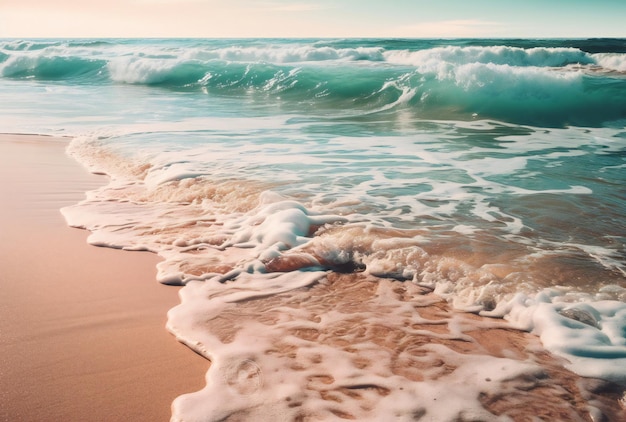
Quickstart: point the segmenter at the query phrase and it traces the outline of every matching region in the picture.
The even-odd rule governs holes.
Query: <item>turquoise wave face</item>
[[[506,45],[493,41],[457,41],[444,45],[442,41],[394,40],[349,40],[327,41],[277,40],[188,40],[148,41],[126,40],[110,41],[88,40],[71,42],[11,41],[0,43],[0,76],[12,79],[32,79],[63,84],[133,84],[213,96],[244,98],[258,105],[274,107],[279,99],[283,107],[299,112],[341,113],[350,115],[401,110],[428,119],[454,120],[493,119],[511,123],[544,126],[596,126],[626,118],[626,57],[624,41],[613,40],[603,52],[588,52],[581,48],[597,51],[592,41],[579,41],[580,48],[576,48],[573,41],[520,41]]]

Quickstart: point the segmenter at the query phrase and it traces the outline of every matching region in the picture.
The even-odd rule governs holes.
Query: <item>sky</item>
[[[626,37],[626,0],[266,0],[0,0],[0,38],[16,38],[163,37],[316,37],[353,37],[440,38],[474,37],[491,38],[506,37],[539,38]]]

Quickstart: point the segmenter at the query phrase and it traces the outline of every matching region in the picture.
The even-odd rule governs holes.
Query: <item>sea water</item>
[[[626,40],[416,40],[342,39],[148,40],[109,39],[103,40],[0,40],[0,113],[3,132],[38,133],[72,137],[67,152],[92,171],[109,175],[108,184],[62,212],[70,225],[90,229],[92,245],[159,253],[158,281],[182,285],[181,304],[168,313],[168,330],[211,362],[205,390],[179,397],[173,405],[173,420],[222,420],[230,416],[258,420],[356,418],[362,420],[467,420],[507,418],[484,405],[481,394],[498,391],[508,380],[537,375],[537,362],[511,357],[463,355],[439,342],[442,338],[468,341],[458,316],[469,311],[538,335],[542,345],[578,374],[626,384]],[[435,323],[425,318],[422,310],[443,299],[451,309]],[[420,336],[432,339],[429,344],[407,349],[406,341]],[[441,372],[441,357],[457,369]],[[380,340],[391,331],[401,333],[394,341]],[[436,326],[458,327],[444,336]],[[410,328],[431,323],[433,330]]]

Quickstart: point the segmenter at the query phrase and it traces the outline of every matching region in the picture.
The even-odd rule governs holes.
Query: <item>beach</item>
[[[0,40],[0,112],[4,132],[52,135],[43,137],[8,135],[2,149],[2,309],[2,408],[9,420],[40,420],[303,421],[351,420],[380,421],[623,420],[626,406],[626,203],[622,189],[626,184],[626,40],[562,39],[141,39]]]
[[[164,328],[167,310],[178,303],[177,288],[155,283],[155,268],[158,258],[151,254],[126,252],[90,246],[86,243],[87,232],[68,227],[58,209],[83,199],[86,190],[95,188],[106,182],[106,177],[92,175],[65,154],[67,139],[22,135],[0,135],[0,173],[2,180],[2,206],[0,210],[0,281],[2,293],[0,297],[0,421],[80,420],[85,421],[165,421],[170,419],[170,405],[175,396],[202,388],[208,362],[177,342]]]

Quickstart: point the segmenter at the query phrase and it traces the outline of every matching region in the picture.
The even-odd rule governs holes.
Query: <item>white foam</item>
[[[626,54],[620,53],[598,53],[592,55],[593,58],[598,65],[605,69],[618,71],[619,72],[626,72]]]
[[[134,84],[140,83],[145,84],[152,84],[164,81],[171,74],[173,69],[181,63],[179,60],[136,57],[121,57],[110,60],[107,66],[110,74],[113,81]]]
[[[522,299],[518,297],[509,304],[510,309],[506,318],[514,324],[538,335],[546,349],[568,360],[566,367],[582,376],[605,379],[626,385],[626,311],[626,303],[619,301],[610,301],[606,300],[589,302],[573,303],[562,302],[562,294],[552,291],[546,291],[533,298]],[[582,319],[578,315],[586,317],[582,322],[574,318]]]
[[[286,45],[279,47],[252,47],[232,46],[216,49],[203,49],[199,48],[188,52],[186,56],[192,59],[209,60],[217,59],[226,61],[247,62],[292,63],[309,62],[367,60],[378,61],[383,60],[383,50],[379,47],[338,48],[301,45]]]
[[[444,63],[451,63],[457,65],[463,65],[473,63],[492,63],[496,65],[508,65],[520,67],[532,66],[549,67],[560,67],[573,63],[588,64],[593,63],[593,59],[586,53],[574,48],[534,48],[526,49],[514,47],[502,46],[478,47],[464,47],[446,46],[417,51],[402,50],[385,52],[385,58],[389,63],[408,64],[417,66],[421,69],[439,69]]]
[[[340,307],[316,313],[317,305],[308,306],[305,299],[310,293],[303,291],[275,309],[270,308],[265,311],[272,321],[258,322],[259,314],[232,307],[232,302],[245,299],[241,294],[249,289],[267,292],[266,283],[275,283],[266,276],[246,275],[237,280],[238,288],[234,292],[232,287],[211,281],[188,284],[181,292],[182,304],[169,313],[169,327],[183,340],[194,339],[190,346],[211,358],[212,364],[207,374],[207,386],[200,391],[178,397],[173,404],[173,420],[218,420],[233,415],[244,414],[251,419],[312,417],[322,420],[347,417],[363,420],[380,420],[393,416],[394,420],[412,420],[418,414],[437,420],[454,420],[460,417],[484,420],[497,420],[496,416],[484,408],[480,401],[481,394],[498,394],[504,386],[514,388],[519,379],[531,380],[543,376],[542,368],[530,362],[489,356],[460,354],[441,344],[428,344],[409,347],[404,343],[397,344],[402,353],[375,344],[361,332],[377,325],[399,328],[408,335],[450,339],[465,338],[462,333],[440,334],[435,331],[410,329],[410,322],[438,326],[443,322],[455,327],[454,321],[422,319],[415,310],[414,303],[398,302],[391,283],[382,281],[372,299],[374,308],[366,313],[352,314]],[[202,321],[209,321],[233,315],[236,335],[228,340],[219,339],[220,334],[206,330]],[[417,380],[397,372],[397,360],[408,359],[421,368]],[[308,279],[302,285],[319,276],[312,273],[289,273],[274,278],[288,284],[301,277]],[[349,322],[357,317],[363,330]],[[430,299],[415,297],[416,303],[425,303]],[[333,333],[332,338],[323,337],[325,333]],[[241,320],[233,312],[240,315],[249,315]],[[438,362],[446,362],[445,369]]]

